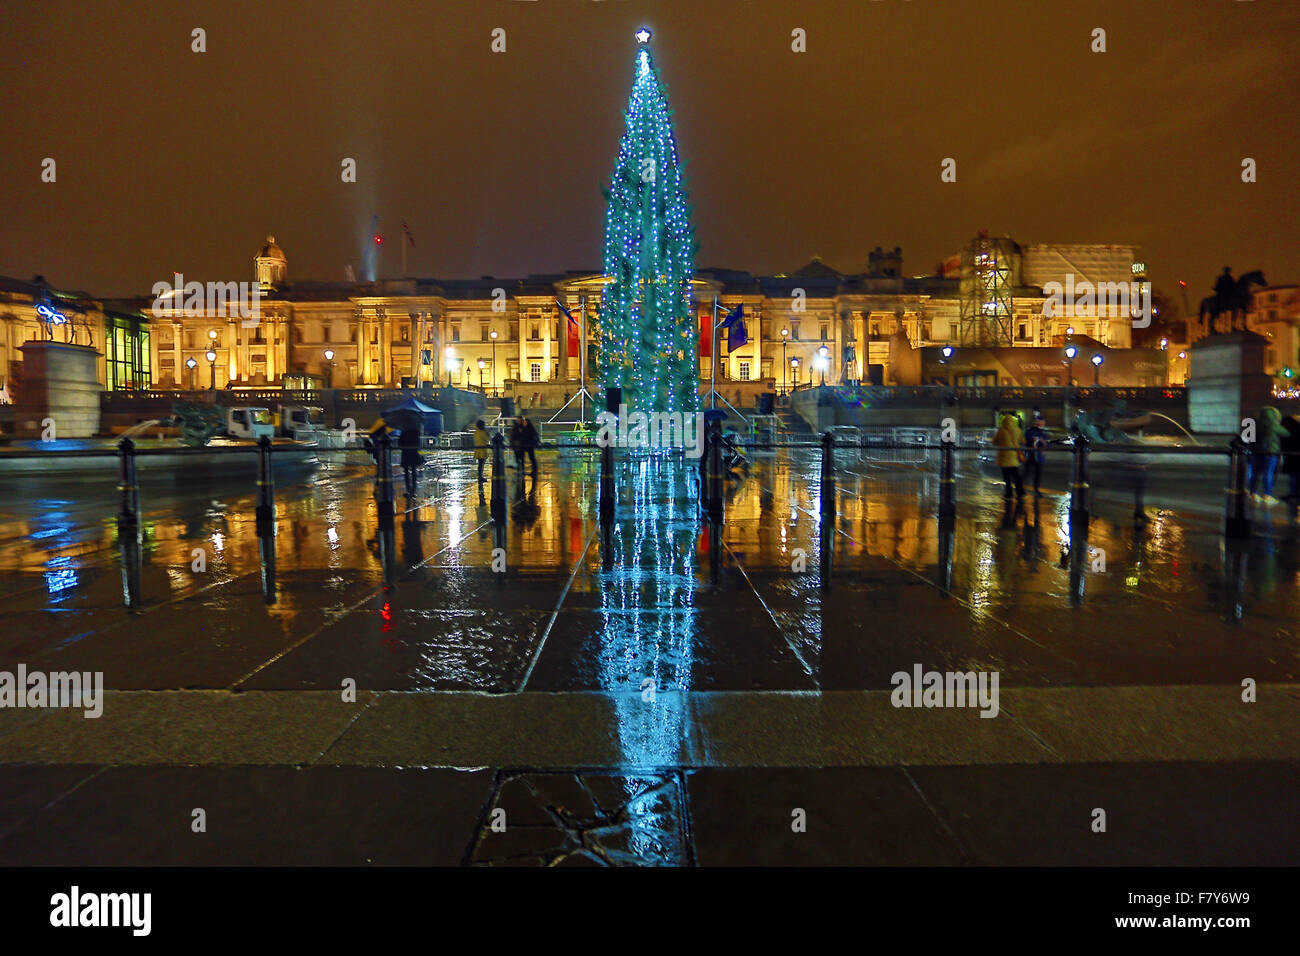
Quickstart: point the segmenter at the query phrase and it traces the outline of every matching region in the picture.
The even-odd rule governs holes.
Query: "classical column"
[[[186,389],[190,388],[189,371],[183,364],[183,327],[180,319],[173,319],[171,323],[172,331],[173,379],[176,388]]]
[[[265,374],[268,386],[276,383],[278,365],[275,352],[278,326],[278,315],[273,312],[263,317],[261,329],[265,342]]]

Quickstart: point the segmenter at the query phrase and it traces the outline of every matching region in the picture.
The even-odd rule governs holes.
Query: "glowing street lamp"
[[[1099,381],[1100,369],[1104,361],[1103,356],[1099,353],[1095,353],[1091,358],[1091,362],[1094,367],[1094,384],[1095,386],[1099,385]]]
[[[790,359],[791,376],[794,387],[798,388],[799,378],[799,361],[798,356]]]
[[[821,370],[821,384],[825,387],[826,381],[826,373],[829,367],[829,349],[825,346],[821,346],[818,350],[818,354],[815,360],[815,366]]]
[[[216,386],[215,379],[215,366],[217,355],[215,350],[209,349],[205,356],[210,363],[211,383],[211,389],[215,391]],[[211,334],[215,338],[215,331]]]
[[[484,371],[486,367],[486,361],[482,359],[478,359],[477,364],[480,374],[480,389],[484,391]]]
[[[335,353],[333,349],[327,348],[323,353],[329,367],[329,376],[327,386],[333,389],[333,384],[335,364],[334,359]]]
[[[196,368],[198,363],[193,356],[187,358],[185,364],[189,370],[190,386],[191,390],[196,390]]]
[[[495,355],[496,342],[498,337],[498,332],[494,329],[490,331],[489,335],[492,347],[492,367],[494,371],[494,394],[496,387],[496,371],[497,365]],[[585,383],[580,383],[580,385],[585,385]]]
[[[1073,373],[1072,375],[1073,362],[1078,352],[1077,346],[1071,344],[1066,347],[1064,351],[1067,361],[1067,387],[1073,386]]]

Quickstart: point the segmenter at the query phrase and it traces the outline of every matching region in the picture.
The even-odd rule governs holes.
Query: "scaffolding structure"
[[[982,232],[967,248],[962,261],[959,340],[962,347],[985,347],[1008,346],[1013,345],[1013,292],[1016,282],[1018,248],[1011,238],[993,238]]]

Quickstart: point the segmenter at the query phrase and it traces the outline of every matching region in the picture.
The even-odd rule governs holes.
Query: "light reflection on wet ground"
[[[1084,572],[1071,579],[1067,499],[1051,492],[1007,514],[995,484],[975,471],[961,477],[950,572],[945,576],[934,474],[868,460],[841,449],[832,571],[825,574],[816,456],[804,452],[757,459],[752,474],[733,488],[719,541],[697,518],[697,472],[669,459],[624,459],[619,463],[619,517],[603,536],[595,515],[596,462],[583,453],[546,454],[542,479],[522,495],[511,472],[511,520],[500,542],[468,456],[431,455],[416,502],[399,502],[393,587],[384,588],[383,551],[366,467],[336,465],[304,484],[277,488],[276,593],[272,604],[262,598],[252,487],[144,485],[143,607],[134,613],[122,609],[114,490],[100,483],[8,482],[0,506],[0,589],[7,609],[0,663],[49,659],[64,667],[103,670],[110,687],[334,688],[344,675],[375,689],[580,690],[626,693],[753,689],[805,690],[886,687],[891,674],[916,662],[940,669],[1000,669],[1005,684],[1218,682],[1245,671],[1262,680],[1295,680],[1300,613],[1300,531],[1280,504],[1248,545],[1228,546],[1219,533],[1214,479],[1201,492],[1167,475],[1197,509],[1160,510],[1162,475],[1152,477],[1146,526],[1133,526],[1131,498],[1109,494],[1100,476]],[[505,573],[493,572],[493,551],[503,546]],[[646,748],[659,731],[645,726],[636,731]]]

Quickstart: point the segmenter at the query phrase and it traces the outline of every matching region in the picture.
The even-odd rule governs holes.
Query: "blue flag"
[[[727,331],[727,343],[728,351],[732,351],[745,345],[748,340],[743,314],[744,307],[743,303],[728,315],[726,319],[718,327]]]

